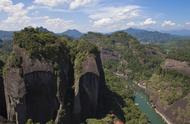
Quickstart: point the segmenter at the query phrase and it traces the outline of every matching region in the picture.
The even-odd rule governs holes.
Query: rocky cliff
[[[102,92],[102,88],[104,87],[104,77],[101,76],[102,74],[101,62],[99,62],[100,56],[96,56],[93,54],[89,54],[91,55],[88,55],[84,62],[82,64],[82,69],[80,77],[78,81],[79,82],[75,82],[75,89],[74,108],[74,114],[76,115],[80,115],[83,120],[84,120],[89,117],[96,117],[98,111],[98,105],[100,101],[100,96]]]
[[[57,37],[53,36],[53,34],[46,32],[41,32],[36,29],[31,28],[27,28],[22,31],[15,34],[13,52],[9,58],[4,68],[4,82],[0,80],[0,115],[6,118],[10,121],[19,124],[25,124],[28,119],[32,119],[35,122],[39,122],[43,124],[53,119],[57,124],[68,123],[79,123],[83,121],[88,117],[96,117],[99,104],[101,104],[100,97],[102,93],[104,85],[104,80],[103,71],[99,54],[86,50],[84,50],[86,54],[83,59],[77,62],[77,56],[75,53],[72,58],[70,54],[72,50],[65,44],[65,41],[61,40]]]
[[[0,116],[6,118],[7,117],[6,108],[6,104],[5,99],[4,88],[3,79],[4,78],[0,77]]]
[[[4,77],[5,94],[6,98],[7,108],[7,114],[8,120],[12,121],[16,121],[20,124],[24,124],[29,118],[35,122],[39,122],[44,123],[52,119],[54,120],[57,116],[58,109],[63,109],[59,107],[64,105],[65,86],[69,82],[68,80],[69,66],[67,62],[63,63],[63,72],[58,75],[55,71],[52,63],[34,58],[33,59],[28,56],[26,50],[22,48],[15,46],[14,49],[14,57],[15,55],[17,60],[18,58],[20,61],[19,65],[15,66],[11,65],[11,63],[8,63]]]

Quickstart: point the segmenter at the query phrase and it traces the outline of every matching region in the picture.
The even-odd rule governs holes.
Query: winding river
[[[162,119],[160,115],[158,115],[154,109],[154,107],[153,109],[149,101],[147,96],[143,90],[139,88],[135,88],[135,104],[138,105],[138,106],[140,109],[142,111],[146,114],[148,118],[151,123],[152,124],[166,124],[164,120]]]

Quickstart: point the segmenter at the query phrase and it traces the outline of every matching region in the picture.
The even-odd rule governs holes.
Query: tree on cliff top
[[[31,57],[40,58],[38,59],[44,58],[49,60],[56,61],[65,55],[67,49],[66,48],[66,43],[65,39],[58,37],[52,33],[50,32],[46,32],[42,31],[38,28],[34,29],[36,28],[29,27],[31,28],[25,28],[19,32],[16,32],[14,35],[14,45],[16,45],[27,50]]]

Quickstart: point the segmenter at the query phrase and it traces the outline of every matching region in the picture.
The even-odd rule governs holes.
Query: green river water
[[[161,118],[162,117],[158,115],[152,107],[149,101],[147,96],[144,91],[139,89],[138,87],[135,91],[135,104],[138,105],[138,106],[140,109],[142,111],[146,114],[148,118],[151,123],[152,124],[166,124],[165,121]]]

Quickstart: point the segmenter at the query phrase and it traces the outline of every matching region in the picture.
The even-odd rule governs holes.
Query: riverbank
[[[139,83],[136,84],[141,88],[145,90],[146,88],[147,87]]]
[[[168,118],[156,108],[154,107],[153,106],[155,105],[152,105],[152,107],[159,116],[163,119],[165,123],[170,124],[174,124],[168,120],[170,119],[166,119]],[[139,83],[137,83],[137,86],[142,89],[145,90],[146,90],[146,86]],[[149,102],[152,104],[150,101]]]
[[[168,120],[159,110],[155,108],[156,113],[160,115],[164,121],[168,124],[174,124]]]

